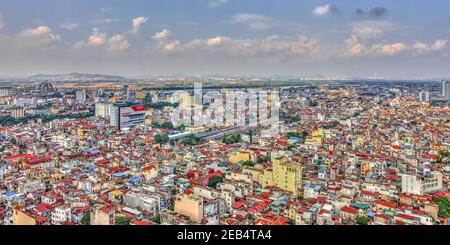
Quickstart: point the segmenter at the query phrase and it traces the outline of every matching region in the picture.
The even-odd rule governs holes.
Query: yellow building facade
[[[244,151],[240,151],[238,152],[232,153],[229,157],[229,162],[233,164],[240,162],[250,161],[251,159],[251,153],[249,152]]]
[[[301,185],[302,177],[302,168],[300,164],[295,162],[290,161],[284,157],[276,158],[272,160],[272,170],[264,170],[264,173],[260,177],[260,183],[264,186],[275,186],[281,189],[292,192],[296,196],[299,192],[299,186]]]
[[[19,210],[15,209],[14,208],[13,215],[13,225],[36,225],[36,221],[35,218],[34,218]]]
[[[248,166],[244,166],[246,167],[243,167],[242,172],[243,174],[247,174],[251,176],[252,180],[252,181],[259,182],[260,180],[260,176],[264,174],[264,170],[262,169]]]
[[[185,215],[189,217],[193,221],[200,224],[203,219],[203,199],[199,197],[195,197],[192,195],[180,194],[176,196],[175,200],[175,204],[174,211],[177,213]]]

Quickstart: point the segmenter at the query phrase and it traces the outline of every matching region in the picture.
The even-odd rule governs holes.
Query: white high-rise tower
[[[442,95],[446,100],[450,100],[450,81],[443,81],[442,84]]]

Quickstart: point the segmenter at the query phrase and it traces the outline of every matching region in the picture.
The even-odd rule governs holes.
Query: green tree
[[[290,145],[286,147],[286,150],[291,150],[295,148],[296,146],[294,144],[290,144]]]
[[[82,217],[81,222],[81,224],[85,225],[89,225],[90,223],[90,213],[89,212],[85,213]]]
[[[156,134],[154,137],[155,142],[157,142],[159,144],[164,144],[168,142],[169,140],[169,138],[167,134]]]
[[[254,162],[250,161],[244,161],[242,164],[242,166],[250,166],[252,167],[256,164]]]
[[[159,224],[161,223],[160,218],[160,214],[158,214],[152,218],[152,220],[154,223]]]
[[[294,132],[288,132],[287,135],[288,138],[298,137],[298,134]]]
[[[305,138],[308,136],[308,132],[307,131],[303,131],[302,133],[302,137]]]
[[[229,136],[228,136],[223,139],[223,142],[226,144],[233,144],[237,143],[241,141],[241,135],[237,134]]]
[[[369,217],[365,216],[358,215],[356,218],[357,224],[362,225],[368,225],[369,219]]]
[[[436,203],[439,207],[438,216],[442,218],[448,218],[450,213],[450,200],[446,197],[433,197],[432,201]]]
[[[309,104],[310,107],[314,107],[318,106],[318,102],[314,101],[310,101]]]
[[[184,124],[182,124],[176,128],[177,130],[184,131],[186,127]]]
[[[152,127],[157,128],[161,128],[161,124],[158,122],[152,122]]]
[[[266,156],[268,157],[259,158],[257,162],[260,163],[270,162],[271,160],[270,156]]]
[[[124,216],[117,216],[115,221],[115,225],[130,225],[130,224],[132,220],[131,218]]]
[[[169,129],[173,129],[174,128],[172,122],[164,122],[161,126],[163,127],[161,128]]]
[[[291,118],[291,122],[298,122],[299,119],[298,116],[292,116]]]
[[[208,182],[208,186],[212,188],[217,188],[217,184],[219,183],[223,183],[223,177],[219,176],[212,176],[209,180]]]
[[[184,139],[182,142],[183,144],[188,145],[196,145],[200,143],[201,141],[202,140],[198,137],[194,136],[189,136],[189,137]]]
[[[444,159],[450,157],[450,152],[440,151],[439,151],[436,162],[439,163],[444,163]]]

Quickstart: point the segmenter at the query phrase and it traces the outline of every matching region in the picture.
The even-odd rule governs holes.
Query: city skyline
[[[266,3],[262,5],[257,1],[211,0],[148,2],[135,0],[132,4],[122,1],[49,1],[31,2],[6,0],[0,3],[0,53],[0,76],[26,76],[42,73],[56,74],[73,72],[110,74],[126,76],[203,75],[210,74],[233,75],[279,75],[341,77],[427,78],[450,77],[450,72],[444,68],[450,65],[448,41],[450,34],[449,17],[446,12],[450,5],[448,1],[435,1],[428,3],[419,1],[369,1],[307,1],[303,2],[288,0]]]

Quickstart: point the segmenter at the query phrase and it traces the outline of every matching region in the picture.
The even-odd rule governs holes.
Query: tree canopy
[[[167,134],[156,134],[154,137],[155,142],[159,144],[164,144],[168,142],[169,140],[169,138]]]

